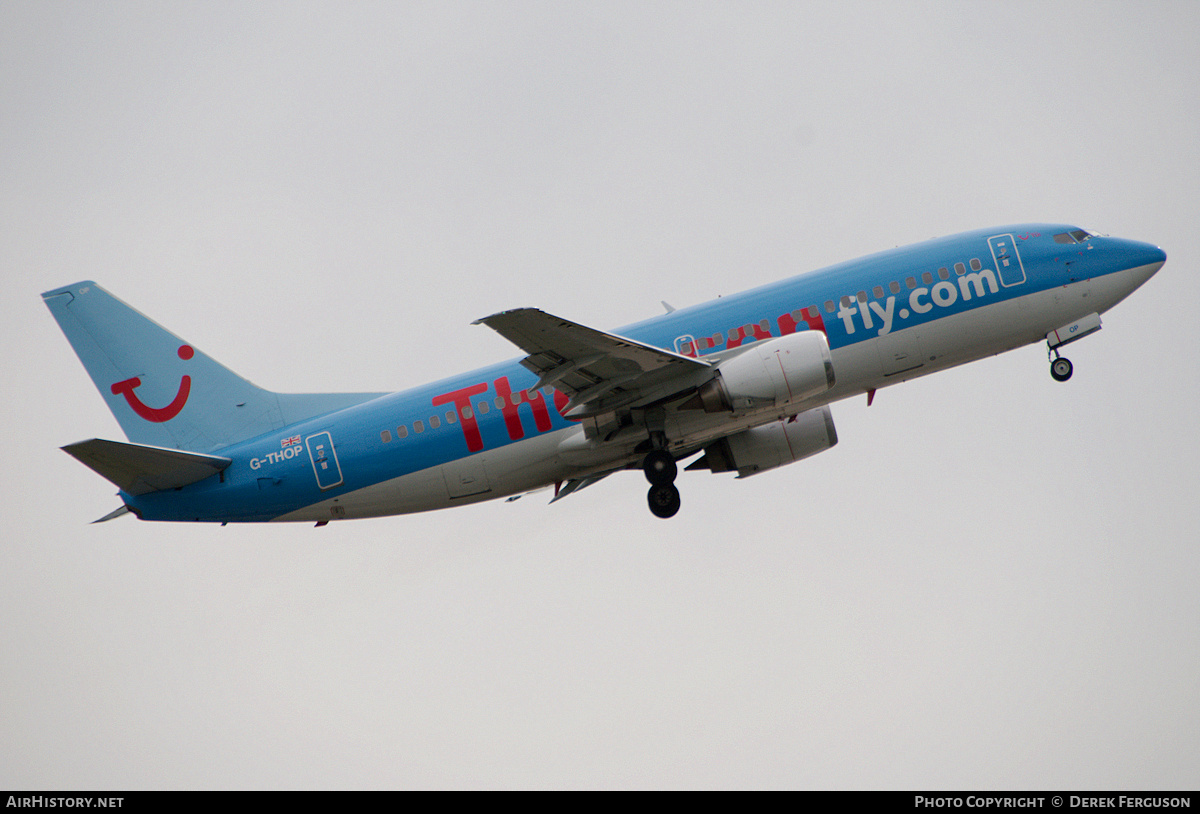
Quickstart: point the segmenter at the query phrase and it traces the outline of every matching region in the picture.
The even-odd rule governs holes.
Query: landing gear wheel
[[[1067,381],[1072,376],[1073,370],[1073,365],[1069,360],[1064,357],[1058,357],[1052,361],[1050,371],[1052,376],[1056,381],[1063,382]]]
[[[653,450],[646,455],[643,464],[643,470],[648,481],[653,485],[669,485],[675,480],[677,472],[677,466],[673,457],[664,450]]]
[[[665,519],[674,516],[679,510],[681,503],[679,491],[673,484],[658,484],[651,486],[648,495],[648,502],[651,512],[657,517]]]

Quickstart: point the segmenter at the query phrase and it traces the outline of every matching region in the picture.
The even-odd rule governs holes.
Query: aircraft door
[[[1013,235],[1005,234],[988,238],[988,242],[1002,286],[1008,287],[1024,283],[1026,279],[1024,268],[1018,253]]]
[[[311,460],[318,485],[322,491],[343,484],[343,478],[330,433],[326,431],[306,437],[305,443]]]

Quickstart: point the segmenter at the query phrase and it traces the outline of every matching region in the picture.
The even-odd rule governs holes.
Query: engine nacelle
[[[740,412],[797,403],[829,390],[836,382],[827,338],[822,331],[808,330],[755,344],[743,352],[717,365],[717,376],[701,387],[693,398],[681,405],[681,409],[702,409],[708,412]]]
[[[737,471],[739,479],[797,461],[833,447],[838,441],[831,413],[827,405],[798,414],[792,418],[752,428],[721,439],[706,448],[705,454],[687,469],[709,468],[714,472]]]

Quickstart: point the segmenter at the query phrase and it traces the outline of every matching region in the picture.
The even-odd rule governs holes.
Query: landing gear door
[[[1024,268],[1018,253],[1013,235],[1005,234],[988,238],[988,242],[1002,286],[1009,287],[1024,283],[1026,279]]]
[[[330,433],[326,431],[306,437],[305,443],[311,460],[318,485],[322,491],[343,484],[343,478],[331,438]]]

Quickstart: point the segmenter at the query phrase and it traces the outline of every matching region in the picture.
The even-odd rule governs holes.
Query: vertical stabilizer
[[[282,427],[289,423],[371,399],[379,394],[277,394],[257,387],[88,280],[42,294],[44,300],[129,440],[141,444],[201,452],[211,451]]]

